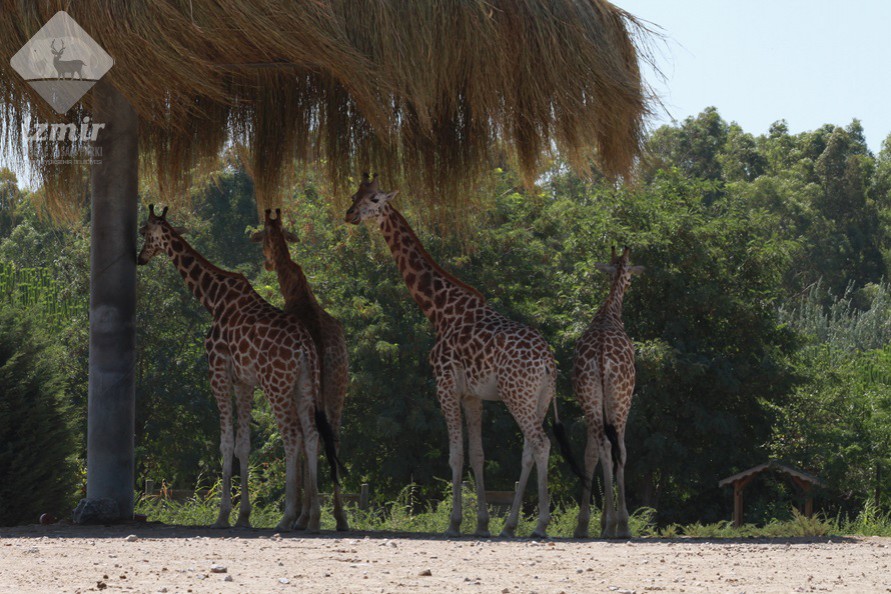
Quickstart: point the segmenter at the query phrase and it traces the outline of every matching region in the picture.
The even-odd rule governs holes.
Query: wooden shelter
[[[787,475],[793,484],[803,493],[804,501],[804,515],[810,518],[813,514],[813,499],[812,490],[814,486],[823,486],[816,477],[774,461],[770,461],[723,479],[718,483],[718,487],[732,486],[734,491],[734,500],[733,523],[735,527],[742,526],[744,517],[743,494],[746,487],[754,478],[766,471],[774,471]]]
[[[606,174],[628,174],[638,156],[650,97],[639,73],[640,43],[647,31],[629,14],[604,0],[447,0],[415,2],[392,0],[92,0],[88,2],[0,0],[0,47],[8,58],[0,60],[0,150],[30,161],[51,214],[82,203],[88,177],[92,217],[87,499],[116,499],[122,518],[132,514],[135,335],[135,266],[138,192],[152,191],[162,203],[176,202],[189,185],[189,173],[235,141],[246,145],[259,208],[275,206],[282,181],[294,162],[324,162],[336,190],[363,169],[375,169],[414,193],[416,202],[434,204],[458,200],[483,170],[505,161],[516,161],[527,180],[535,179],[546,157],[555,150],[581,171],[595,164]],[[11,67],[8,60],[59,10],[65,10],[114,60],[114,66],[68,115],[58,116]],[[101,165],[61,166],[52,159],[59,149],[52,141],[28,141],[28,122],[71,122],[87,115],[104,124]]]

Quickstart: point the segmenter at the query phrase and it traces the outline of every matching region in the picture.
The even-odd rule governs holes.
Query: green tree
[[[65,390],[65,378],[60,359],[61,352],[50,345],[49,339],[20,311],[3,304],[0,308],[0,473],[4,478],[0,487],[0,526],[36,522],[41,513],[47,512],[62,517],[72,510],[77,478],[75,461],[77,450]]]
[[[887,371],[891,362],[891,286],[884,283],[868,286],[855,297],[851,290],[840,296],[826,295],[826,290],[821,284],[814,287],[792,307],[781,309],[781,317],[807,340],[797,356],[797,364],[809,380],[793,391],[785,406],[777,409],[777,420],[770,445],[774,456],[789,460],[819,476],[830,489],[830,495],[842,495],[848,511],[858,511],[866,500],[874,496],[881,503],[887,500],[891,479],[887,474],[891,452],[891,378]],[[855,301],[866,303],[863,308],[856,307]]]
[[[623,208],[635,251],[634,260],[647,266],[647,273],[632,287],[626,299],[626,328],[639,345],[637,388],[627,438],[636,494],[645,502],[659,509],[660,516],[674,521],[717,520],[725,514],[722,496],[716,485],[719,479],[763,460],[772,420],[764,403],[782,401],[793,379],[786,360],[793,347],[792,335],[779,327],[775,309],[779,296],[779,280],[788,258],[783,245],[766,234],[761,214],[729,196],[711,203],[711,182],[690,180],[676,170],[662,172],[641,195],[624,197]]]
[[[689,177],[706,180],[718,180],[723,178],[723,170],[719,156],[724,152],[729,132],[729,126],[720,116],[715,107],[707,107],[700,115],[688,117],[681,126],[663,126],[653,133],[647,144],[647,152],[657,157],[658,168],[667,167],[677,167]]]

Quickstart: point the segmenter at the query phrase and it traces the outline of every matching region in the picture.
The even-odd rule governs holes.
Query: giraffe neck
[[[321,318],[322,310],[310,288],[301,266],[292,260],[287,243],[280,228],[267,226],[268,240],[281,292],[285,300],[284,311],[298,318],[311,335],[318,356],[322,394],[326,394],[326,384],[329,380],[325,368],[325,345],[323,335]]]
[[[463,318],[465,309],[484,304],[486,300],[477,290],[465,284],[441,268],[426,251],[414,232],[405,219],[390,203],[381,207],[379,222],[385,239],[390,248],[397,265],[412,296],[424,314],[438,330],[446,325],[453,316]]]
[[[301,266],[291,259],[287,244],[279,229],[269,228],[271,252],[281,292],[285,300],[285,310],[292,314],[296,311],[313,307],[318,304],[310,288]]]
[[[306,309],[315,307],[318,303],[309,286],[301,267],[296,263],[290,260],[286,263],[276,261],[276,270],[281,292],[285,300],[285,311]]]
[[[173,230],[168,228],[169,238],[164,247],[174,266],[180,273],[189,289],[205,308],[213,314],[224,304],[233,299],[244,295],[246,291],[242,285],[247,283],[242,275],[222,270],[211,263]],[[248,285],[248,293],[254,293]]]
[[[622,317],[623,297],[627,285],[623,281],[622,276],[617,276],[612,283],[609,294],[595,317],[609,322],[624,329],[624,323]]]

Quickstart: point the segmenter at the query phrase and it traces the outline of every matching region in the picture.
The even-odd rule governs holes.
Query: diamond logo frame
[[[114,59],[72,18],[64,11],[59,11],[11,58],[10,65],[59,114],[64,114],[88,92],[114,65]]]

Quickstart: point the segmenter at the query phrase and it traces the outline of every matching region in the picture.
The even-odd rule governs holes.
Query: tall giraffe
[[[348,352],[342,324],[321,307],[311,289],[300,265],[292,260],[287,243],[299,241],[292,232],[283,229],[280,209],[276,209],[274,218],[270,209],[265,210],[264,229],[251,236],[252,241],[262,243],[266,269],[276,271],[282,295],[285,299],[284,311],[297,317],[308,330],[320,355],[321,385],[321,399],[332,430],[334,443],[339,447],[339,434],[343,409],[349,381],[348,368]],[[339,482],[334,480],[334,512],[337,530],[342,531],[350,530],[343,507]],[[308,499],[304,498],[304,506],[296,525],[300,527],[305,526]],[[328,456],[336,456],[335,452],[328,452]]]
[[[309,468],[306,484],[311,500],[309,528],[315,532],[319,530],[320,512],[317,485],[318,433],[315,423],[324,421],[316,411],[320,411],[318,359],[311,335],[297,319],[271,306],[256,293],[243,275],[223,270],[213,265],[183,239],[166,220],[167,206],[157,217],[151,204],[148,221],[139,231],[146,240],[136,262],[145,266],[157,253],[166,253],[194,295],[213,316],[213,322],[205,340],[211,383],[220,414],[223,481],[219,516],[213,527],[228,527],[231,508],[232,453],[240,460],[242,490],[237,527],[248,527],[251,508],[248,490],[251,409],[254,389],[259,386],[268,398],[283,439],[286,457],[286,506],[277,530],[289,530],[297,517],[297,467],[301,450],[305,453]],[[237,433],[233,431],[232,389],[235,393],[237,417]]]
[[[371,182],[366,174],[344,219],[353,225],[369,219],[377,222],[413,298],[434,327],[437,339],[428,357],[436,379],[437,395],[447,424],[453,496],[448,535],[459,535],[462,516],[461,478],[464,460],[461,409],[463,405],[468,429],[469,458],[476,484],[478,506],[476,535],[488,536],[489,516],[486,503],[483,475],[484,459],[481,432],[482,400],[502,400],[519,425],[524,437],[521,474],[509,516],[501,536],[513,536],[518,523],[522,497],[533,463],[537,468],[539,496],[539,516],[534,535],[544,537],[550,519],[547,474],[550,443],[542,424],[555,392],[556,365],[549,346],[538,332],[493,310],[481,294],[442,269],[425,250],[406,220],[390,203],[397,192],[385,193],[378,189],[377,175]]]
[[[631,282],[631,276],[643,273],[644,267],[630,265],[630,249],[626,247],[621,256],[617,256],[614,247],[610,264],[596,263],[597,269],[610,275],[611,287],[607,298],[576,345],[573,369],[573,388],[587,423],[587,442],[584,460],[587,479],[584,484],[577,525],[574,535],[579,538],[587,537],[589,528],[591,488],[598,459],[602,465],[604,488],[604,502],[601,517],[601,536],[620,538],[630,536],[625,496],[624,470],[626,459],[624,435],[635,382],[634,347],[624,328],[622,313],[623,297]],[[614,472],[618,502],[613,501]]]

